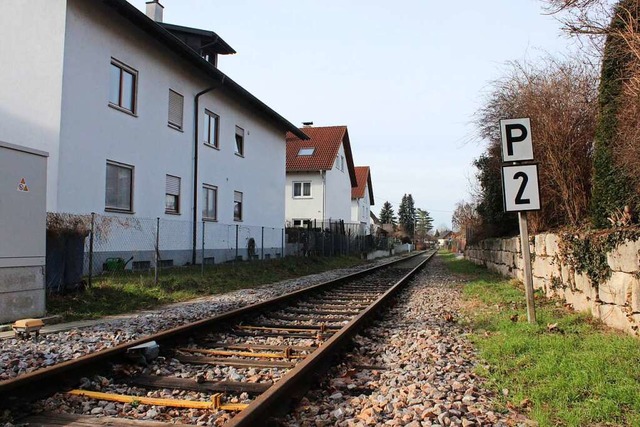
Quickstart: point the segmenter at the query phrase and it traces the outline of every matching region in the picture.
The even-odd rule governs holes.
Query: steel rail
[[[206,328],[214,328],[252,313],[261,311],[314,292],[324,288],[328,288],[344,282],[364,277],[377,271],[406,261],[423,253],[418,253],[328,281],[314,285],[283,295],[252,304],[188,324],[172,328],[135,340],[120,344],[116,346],[28,373],[0,382],[0,408],[14,406],[16,402],[23,403],[36,400],[51,393],[55,390],[65,387],[69,387],[78,382],[81,377],[89,373],[94,372],[111,360],[123,356],[129,348],[153,341],[160,344],[180,339],[184,335],[197,332]]]
[[[280,380],[259,396],[245,409],[237,414],[229,421],[225,423],[225,427],[251,427],[271,425],[269,419],[289,406],[290,401],[295,397],[300,397],[300,391],[309,387],[310,378],[317,374],[322,367],[333,356],[350,340],[377,311],[402,289],[405,284],[436,254],[435,250],[422,262],[397,282],[366,309],[359,314],[315,351],[283,376]]]

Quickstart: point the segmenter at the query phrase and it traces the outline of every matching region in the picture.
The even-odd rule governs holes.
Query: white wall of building
[[[145,218],[157,217],[187,221],[193,220],[193,168],[194,96],[200,91],[213,85],[212,81],[196,75],[193,68],[167,51],[165,47],[134,27],[107,6],[80,0],[70,0],[65,43],[60,162],[57,211],[80,213],[94,212],[113,215],[105,210],[106,161],[110,160],[134,166],[134,187],[133,216]],[[276,128],[219,92],[214,91],[200,98],[199,177],[198,194],[201,198],[202,182],[218,186],[218,223],[233,223],[233,205],[234,191],[243,191],[243,226],[260,225],[283,227],[284,209],[281,202],[285,180],[285,152],[284,131]],[[138,71],[137,108],[136,117],[109,107],[109,72],[112,57]],[[220,116],[220,149],[216,150],[204,145],[202,139],[205,107]],[[165,178],[167,174],[181,177],[180,215],[165,214]],[[168,100],[169,88],[184,96],[184,118],[182,131],[168,127]],[[245,130],[245,157],[235,155],[235,125]],[[201,219],[201,202],[197,209]]]
[[[58,171],[63,62],[63,53],[65,38],[66,10],[67,0],[2,0],[0,18],[0,31],[2,35],[0,46],[0,55],[3,64],[0,68],[0,141],[46,151],[50,154],[48,159],[47,210],[55,210],[57,206],[56,192]]]
[[[370,212],[370,201],[368,183],[365,187],[365,193],[363,198],[351,199],[351,221],[355,223],[359,223],[367,227],[367,234],[369,234]]]
[[[337,168],[335,162],[333,168],[326,172],[326,187],[327,189],[325,209],[325,219],[340,220],[347,222],[351,222],[351,184],[348,167],[343,145],[341,145],[337,154],[345,159],[343,170]]]
[[[305,219],[323,221],[323,206],[324,192],[323,171],[315,171],[313,172],[293,172],[287,173],[286,179],[285,200],[286,219],[292,226],[295,219]],[[311,182],[311,197],[305,198],[293,198],[293,182]]]

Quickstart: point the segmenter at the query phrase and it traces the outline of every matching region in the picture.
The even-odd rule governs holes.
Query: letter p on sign
[[[518,119],[509,119],[500,121],[502,145],[502,157],[504,162],[512,162],[533,160],[533,154],[530,119],[528,118],[520,118]]]

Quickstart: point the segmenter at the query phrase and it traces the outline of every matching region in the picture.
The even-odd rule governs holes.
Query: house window
[[[241,127],[236,126],[236,130],[235,139],[236,143],[235,154],[239,155],[240,156],[244,156],[244,129],[240,128]]]
[[[343,171],[344,171],[344,156],[338,155],[336,158],[335,165],[336,169]]]
[[[219,116],[216,114],[205,109],[205,140],[204,138],[205,144],[209,145],[215,148],[219,148],[218,138],[219,136]]]
[[[293,226],[296,227],[302,227],[307,228],[311,226],[311,220],[309,219],[293,219]]]
[[[181,179],[178,177],[170,175],[166,175],[166,185],[165,208],[165,213],[176,214],[180,214],[180,195]]]
[[[217,220],[217,187],[205,184],[203,187],[202,200],[203,206],[202,211],[202,215],[203,219],[213,221]]]
[[[105,203],[105,209],[110,210],[114,210],[128,212],[132,212],[133,173],[134,167],[118,163],[107,161],[106,180]]]
[[[110,76],[109,105],[116,108],[135,115],[136,104],[137,71],[113,59],[111,60]]]
[[[308,148],[301,148],[298,153],[298,156],[310,156],[314,154],[315,148],[311,147],[306,147]]]
[[[234,221],[242,221],[243,213],[243,194],[242,192],[234,191]]]
[[[311,182],[294,182],[293,185],[293,197],[296,198],[307,198],[311,197]]]
[[[169,92],[168,119],[169,126],[175,129],[182,130],[183,126],[183,117],[184,97],[180,94],[170,89]]]

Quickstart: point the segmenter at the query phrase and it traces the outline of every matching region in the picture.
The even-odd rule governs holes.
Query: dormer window
[[[298,153],[298,156],[310,156],[314,154],[315,148],[311,147],[312,148],[301,148]]]

